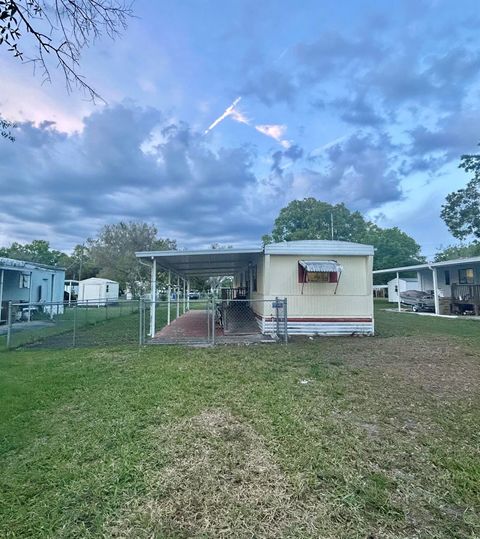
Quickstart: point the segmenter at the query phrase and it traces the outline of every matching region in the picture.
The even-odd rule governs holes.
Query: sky
[[[398,226],[418,241],[429,258],[437,249],[455,243],[439,216],[446,194],[465,185],[469,178],[458,166],[460,155],[475,151],[480,139],[480,43],[478,2],[465,0],[364,1],[209,0],[157,1],[137,0],[127,29],[118,40],[100,39],[82,53],[81,72],[106,102],[91,103],[80,91],[67,92],[59,73],[47,84],[31,65],[13,58],[5,47],[0,47],[0,115],[17,123],[15,143],[0,139],[0,245],[46,238],[57,249],[67,250],[97,234],[102,225],[128,219],[156,224],[160,236],[176,239],[180,247],[205,247],[215,242],[238,246],[258,242],[263,234],[270,232],[279,210],[292,200],[313,197],[331,203],[343,203],[385,227]]]

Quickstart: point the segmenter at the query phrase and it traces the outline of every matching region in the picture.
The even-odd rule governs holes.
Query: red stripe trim
[[[367,323],[372,322],[372,318],[290,318],[290,317],[286,320],[289,322],[362,322]],[[267,318],[263,318],[264,321],[271,321],[273,320],[272,316]],[[257,319],[262,319],[262,316],[256,314]]]

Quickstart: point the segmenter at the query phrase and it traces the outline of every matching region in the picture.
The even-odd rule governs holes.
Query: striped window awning
[[[340,264],[333,260],[326,260],[310,261],[302,260],[298,262],[304,269],[307,273],[341,273],[343,268]]]

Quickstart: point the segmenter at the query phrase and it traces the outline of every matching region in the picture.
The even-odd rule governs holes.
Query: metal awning
[[[255,246],[250,248],[234,248],[181,251],[172,250],[170,251],[155,251],[137,252],[136,257],[146,260],[156,261],[158,269],[169,270],[178,275],[185,278],[194,277],[206,277],[231,276],[244,270],[251,264],[255,264],[258,260],[258,256],[263,252],[263,248]]]
[[[328,260],[308,261],[300,260],[299,263],[307,272],[314,273],[341,273],[343,268],[340,264],[333,260]]]

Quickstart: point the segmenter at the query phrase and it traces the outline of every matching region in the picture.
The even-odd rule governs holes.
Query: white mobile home
[[[340,241],[315,240],[274,243],[262,247],[188,251],[157,251],[137,253],[137,257],[152,261],[152,297],[155,297],[156,270],[167,271],[173,282],[188,284],[191,277],[233,276],[233,288],[222,289],[222,299],[245,301],[253,313],[262,332],[270,334],[274,321],[275,298],[286,298],[288,306],[287,323],[289,334],[313,335],[325,335],[374,334],[372,269],[374,251],[372,246]]]
[[[110,302],[115,302],[119,296],[119,283],[112,280],[94,277],[80,281],[78,285],[78,300],[79,304],[91,305],[94,306],[102,306]]]

